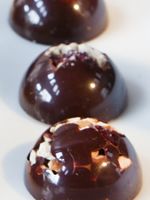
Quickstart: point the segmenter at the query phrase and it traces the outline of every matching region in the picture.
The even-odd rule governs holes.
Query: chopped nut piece
[[[124,156],[120,156],[118,159],[118,160],[121,170],[124,170],[130,167],[132,163],[132,161],[128,158]]]
[[[47,141],[41,143],[37,152],[37,156],[45,158],[48,160],[54,159],[53,155],[51,153],[51,147],[49,143],[50,142],[45,142]]]
[[[36,164],[36,154],[35,150],[32,150],[29,157],[29,160],[31,164],[31,166],[35,164]]]
[[[93,163],[97,164],[101,162],[102,162],[107,159],[106,156],[102,155],[99,155],[99,151],[94,151],[96,152],[92,152],[91,155]]]
[[[58,161],[55,159],[53,160],[51,160],[48,164],[48,166],[50,170],[56,172],[57,174],[60,170],[62,166],[62,164]]]

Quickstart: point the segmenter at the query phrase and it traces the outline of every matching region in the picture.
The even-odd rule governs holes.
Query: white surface
[[[119,119],[114,120],[111,124],[125,133],[134,145],[140,158],[143,172],[143,188],[136,200],[150,200],[150,192],[149,188],[150,182],[150,155],[149,157],[150,149],[149,145],[150,137],[150,54],[150,11],[149,13],[150,4],[150,0],[106,0],[110,19],[109,26],[105,32],[98,38],[89,42],[90,45],[107,53],[114,61],[125,78],[128,89],[129,97],[129,104],[127,109]],[[47,126],[32,119],[23,112],[18,103],[18,91],[20,84],[20,82],[27,68],[37,55],[47,48],[46,46],[42,45],[34,44],[21,38],[13,32],[8,23],[9,10],[12,2],[11,0],[0,0],[0,138],[1,143],[0,146],[0,199],[32,200],[31,196],[29,195],[24,186],[23,179],[23,170],[25,158],[31,147]]]

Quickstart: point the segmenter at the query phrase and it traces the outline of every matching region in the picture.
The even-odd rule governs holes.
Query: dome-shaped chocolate
[[[78,116],[85,117],[95,117],[103,121],[108,121],[118,116],[124,109],[126,102],[126,89],[122,78],[109,58],[104,54],[83,44],[79,45],[73,43],[69,45],[61,45],[50,48],[39,56],[36,60],[30,67],[23,80],[20,91],[20,103],[24,110],[32,116],[41,121],[48,123],[55,123],[64,119]]]
[[[106,16],[106,12],[103,0],[35,0],[15,0],[12,7],[10,19],[10,22],[14,30],[22,36],[30,40],[35,41],[39,43],[50,44],[54,44],[74,42],[82,42],[90,39],[96,36],[103,31],[106,25],[107,18]]]
[[[34,198],[38,200],[42,199],[47,200],[101,200],[131,200],[136,196],[140,189],[141,185],[141,172],[137,156],[133,147],[129,141],[124,135],[120,134],[110,126],[95,119],[88,118],[84,119],[78,118],[72,118],[56,124],[46,131],[38,141],[30,153],[27,160],[25,174],[25,183],[27,188]]]

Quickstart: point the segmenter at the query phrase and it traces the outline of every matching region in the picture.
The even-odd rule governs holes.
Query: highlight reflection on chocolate
[[[11,11],[10,22],[14,30],[19,34],[27,39],[41,43],[48,44],[54,44],[74,42],[82,42],[90,39],[96,36],[101,33],[104,29],[106,25],[107,21],[105,6],[103,0],[51,0],[14,0],[13,6]]]
[[[46,131],[43,134],[29,154],[26,165],[25,174],[25,183],[27,188],[34,198],[38,200],[44,199],[45,200],[79,200],[83,199],[90,200],[131,200],[136,196],[140,189],[141,185],[141,173],[139,163],[134,148],[126,137],[115,130],[107,124],[105,124],[95,119],[89,118],[83,119],[79,118],[72,118],[56,124]]]
[[[84,117],[95,117],[103,121],[108,121],[118,116],[123,110],[126,104],[126,88],[123,80],[112,62],[108,56],[98,51],[83,44],[79,45],[72,43],[69,45],[61,45],[50,48],[39,56],[29,68],[23,80],[20,90],[20,101],[21,105],[26,112],[38,120],[51,124],[67,118],[79,116]]]

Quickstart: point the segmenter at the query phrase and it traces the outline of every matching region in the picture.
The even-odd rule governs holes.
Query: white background
[[[129,100],[128,108],[119,118],[111,122],[112,125],[128,136],[135,147],[139,156],[141,162],[143,173],[143,188],[136,200],[150,200],[150,191],[149,187],[150,183],[150,100],[150,0],[106,0],[109,16],[109,25],[106,31],[99,37],[89,42],[90,45],[108,54],[116,64],[125,79],[128,88]],[[38,54],[39,54],[48,47],[46,46],[32,43],[23,39],[14,33],[10,27],[8,22],[9,12],[12,0],[0,0],[0,199],[28,200],[32,200],[32,198],[25,189],[23,181],[23,175],[25,158],[30,149],[40,135],[48,126],[36,121],[25,114],[20,107],[18,101],[18,90],[23,76],[28,67]]]

